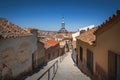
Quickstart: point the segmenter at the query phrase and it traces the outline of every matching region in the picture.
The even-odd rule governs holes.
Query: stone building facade
[[[77,53],[76,57],[77,55],[76,60],[78,62],[76,62],[80,69],[87,74],[87,75],[92,76],[93,72],[93,57],[94,53],[93,55],[94,49],[94,43],[93,43],[95,39],[95,35],[93,33],[96,29],[97,28],[92,28],[94,29],[91,29],[83,33],[79,36],[78,35],[77,40],[76,47]]]
[[[45,62],[45,47],[44,49],[45,44],[43,42],[39,41],[38,42],[38,50],[37,61],[37,65],[40,66],[44,64]]]
[[[61,56],[65,54],[65,46],[64,45],[60,45],[59,54],[59,56]]]
[[[33,64],[34,62],[33,58],[33,54],[36,54],[37,50],[37,37],[30,33],[29,33],[22,29],[18,26],[14,24],[13,24],[7,20],[5,19],[0,19],[0,80],[3,80],[16,79],[23,75],[25,75],[27,72],[31,72],[34,66]]]
[[[45,47],[45,61],[47,62],[58,57],[59,55],[59,48],[60,50],[59,42],[58,42],[54,40],[46,40],[48,41],[44,41]]]

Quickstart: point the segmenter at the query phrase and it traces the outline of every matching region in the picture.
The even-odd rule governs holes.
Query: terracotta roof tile
[[[45,50],[46,49],[47,49],[60,43],[56,42],[58,41],[52,40],[45,40],[40,42],[44,43]]]
[[[44,45],[45,49],[47,49],[51,47],[52,45],[46,42],[47,41],[43,41],[41,42],[45,44]]]
[[[114,14],[110,17],[109,18],[109,19],[104,22],[102,22],[104,23],[97,27],[99,28],[94,32],[95,35],[100,33],[104,31],[100,31],[106,28],[108,28],[108,26],[106,26],[111,24],[115,21],[120,21],[120,10],[117,10],[116,14]],[[111,26],[109,26],[109,27],[110,27]]]
[[[0,18],[0,39],[3,38],[9,38],[13,37],[14,38],[18,37],[31,35],[31,34],[27,32],[18,26],[14,24],[13,24],[7,20],[3,18]]]
[[[51,45],[54,46],[60,43],[56,42],[58,41],[52,40],[47,40],[46,42]]]
[[[93,40],[94,42],[96,38],[94,34],[93,34],[96,29],[97,28],[92,28],[94,29],[91,29],[81,34],[80,36],[76,37],[78,39],[84,42],[89,44],[90,45],[94,44],[93,43]]]

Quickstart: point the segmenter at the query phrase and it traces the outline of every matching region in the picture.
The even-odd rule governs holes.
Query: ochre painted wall
[[[112,51],[118,54],[119,56],[120,54],[120,20],[118,23],[114,23],[110,25],[108,25],[112,27],[99,35],[97,35],[96,44],[95,50],[94,53],[94,61],[95,59],[94,64],[94,71],[97,72],[96,69],[96,63],[101,69],[101,74],[99,75],[104,74],[106,74],[107,77],[108,73],[108,50]],[[106,25],[105,27],[107,27]]]
[[[77,44],[76,50],[77,50],[78,64],[79,68],[85,73],[90,76],[91,76],[91,72],[88,70],[87,65],[87,49],[93,52],[93,64],[94,62],[94,46],[90,46],[90,45],[84,42],[77,39],[77,43],[76,46]],[[82,61],[81,63],[80,56],[80,47],[82,47],[83,51]]]

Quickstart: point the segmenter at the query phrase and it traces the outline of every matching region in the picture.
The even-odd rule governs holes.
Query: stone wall
[[[59,56],[59,50],[60,48],[58,43],[57,45],[49,47],[48,49],[45,49],[45,61],[47,62],[56,58]]]
[[[37,43],[36,44],[37,40],[34,36],[27,36],[25,37],[14,38],[4,39],[0,40],[0,76],[2,79],[3,80],[9,80],[7,79],[12,77],[15,78],[19,76],[21,75],[19,74],[25,73],[32,70],[32,53],[34,53],[37,49],[37,45],[36,47]]]
[[[43,43],[39,41],[38,44],[38,53],[37,60],[37,64],[38,66],[43,64],[45,59],[44,58],[45,54],[45,50],[44,45]]]
[[[61,46],[60,47],[59,52],[59,56],[63,56],[61,55],[65,54],[65,46],[63,45]]]

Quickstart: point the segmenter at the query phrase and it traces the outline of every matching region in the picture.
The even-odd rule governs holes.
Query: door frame
[[[117,54],[115,52],[111,51],[110,50],[108,51],[108,80],[117,80]],[[113,63],[113,64],[112,63]],[[112,64],[112,65],[111,64]]]
[[[93,58],[93,52],[91,50],[87,49],[87,67],[90,71],[92,75],[93,73],[93,60],[94,56]]]

